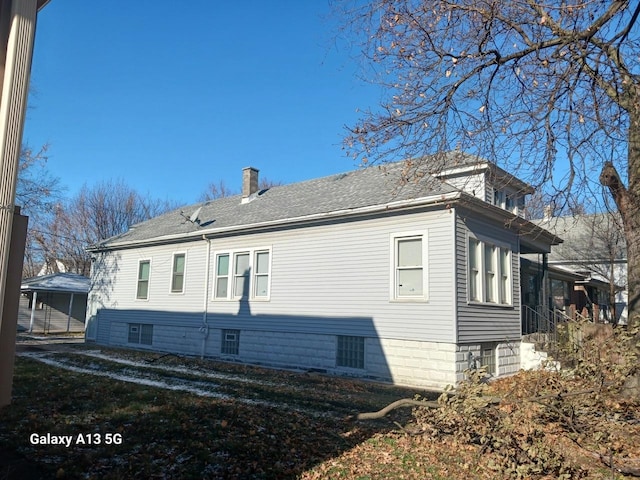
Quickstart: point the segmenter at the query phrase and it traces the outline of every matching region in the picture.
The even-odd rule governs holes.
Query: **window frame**
[[[239,356],[240,336],[240,329],[221,329],[221,355]],[[233,340],[229,340],[229,336],[234,336]]]
[[[471,304],[479,304],[487,306],[513,307],[513,278],[514,274],[513,261],[513,250],[506,244],[475,236],[469,235],[467,241],[467,302]],[[475,250],[475,257],[472,257],[472,250]],[[506,272],[504,266],[508,266]]]
[[[394,233],[390,237],[390,301],[395,302],[428,302],[428,238],[427,231],[415,231]],[[421,265],[399,266],[399,244],[403,241],[421,239]],[[399,272],[421,268],[422,293],[415,295],[406,295],[400,294],[399,289],[400,285]]]
[[[251,298],[251,287],[252,257],[251,252],[247,250],[243,250],[234,253],[232,257],[233,260],[232,265],[232,290],[231,295],[232,299],[238,299],[245,298],[245,290],[247,293],[247,297]],[[239,273],[237,272],[238,261],[240,256],[246,256],[248,260],[247,263],[247,269]],[[238,280],[242,279],[241,288],[237,288],[239,284]],[[245,285],[248,280],[249,284]],[[242,290],[239,293],[238,290]]]
[[[137,323],[127,323],[128,327],[127,344],[153,346],[153,334],[154,326],[153,324]],[[136,339],[132,340],[132,334],[134,334],[138,337]],[[149,341],[142,341],[148,338]],[[133,329],[138,330],[133,333]],[[147,330],[146,333],[142,330]]]
[[[213,291],[212,300],[225,300],[229,299],[230,285],[230,271],[231,261],[232,257],[230,253],[226,252],[219,252],[214,257],[214,274]],[[226,274],[221,274],[219,270],[219,259],[226,256],[227,260],[227,265]],[[226,280],[226,285],[225,290],[226,296],[218,295],[218,284],[220,279]]]
[[[171,276],[170,289],[170,294],[183,294],[185,291],[186,276],[187,262],[187,256],[186,252],[174,252],[172,258]],[[183,267],[181,273],[176,272],[176,258],[183,257]],[[177,275],[181,275],[182,281],[181,289],[179,290],[175,289],[176,279]]]
[[[257,248],[253,253],[253,258],[254,260],[253,264],[255,267],[252,271],[252,298],[257,299],[268,299],[270,295],[271,262],[272,255],[270,250],[266,249],[261,250]],[[267,268],[266,272],[258,272],[257,267],[259,264],[258,259],[258,255],[266,253],[268,257],[266,265]],[[267,278],[267,288],[266,295],[258,295],[258,278]]]
[[[143,259],[139,259],[138,262],[136,282],[136,290],[135,299],[142,301],[148,301],[149,299],[150,286],[151,270],[151,265],[152,263],[150,258]],[[147,278],[142,280],[141,275],[141,268],[142,264],[147,264],[148,266]],[[146,282],[146,296],[140,296],[140,288],[141,282]]]
[[[249,297],[248,298],[253,301],[269,301],[271,293],[272,265],[272,246],[266,247],[247,248],[217,251],[214,257],[214,267],[213,290],[211,298],[212,301],[237,301]],[[267,272],[260,273],[256,272],[258,254],[268,253]],[[240,255],[248,255],[248,275],[236,271],[237,260]],[[257,277],[267,278],[266,283],[267,291],[266,295],[257,295]],[[220,280],[227,278],[227,287],[226,296],[218,295],[218,285]],[[228,257],[227,269],[226,273],[219,271],[219,262],[221,257]],[[242,284],[249,283],[243,287],[243,291],[247,291],[247,297],[242,294],[237,292],[240,278],[243,278]]]

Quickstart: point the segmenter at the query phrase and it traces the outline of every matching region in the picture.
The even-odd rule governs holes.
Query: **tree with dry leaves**
[[[365,163],[410,157],[417,158],[457,148],[486,157],[552,195],[557,205],[568,203],[572,196],[600,197],[604,186],[614,200],[623,222],[629,265],[629,321],[640,324],[640,41],[640,3],[627,0],[429,0],[381,0],[374,2],[339,3],[347,37],[354,40],[367,60],[366,65],[387,96],[381,108],[364,112],[360,121],[349,129],[345,144],[353,155]]]

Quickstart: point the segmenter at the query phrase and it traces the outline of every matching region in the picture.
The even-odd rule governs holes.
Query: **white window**
[[[425,235],[408,235],[394,237],[392,242],[393,248],[393,298],[402,300],[405,299],[409,300],[414,299],[424,300],[426,297],[426,269],[425,265],[426,255]]]
[[[182,293],[184,290],[185,264],[185,259],[186,257],[184,253],[174,254],[172,271],[171,290],[172,293]]]
[[[493,245],[485,244],[484,249],[484,261],[485,267],[484,271],[485,275],[485,296],[484,300],[491,303],[497,303],[496,280],[497,282],[496,273],[496,264],[497,260],[496,255],[496,247]]]
[[[228,290],[229,282],[229,254],[221,254],[216,256],[216,272],[214,298],[219,298],[226,299],[229,295],[229,288]]]
[[[148,299],[149,288],[150,268],[150,260],[141,260],[139,264],[137,282],[137,287],[136,298],[145,300]]]
[[[259,251],[255,252],[254,271],[254,297],[261,298],[265,298],[269,296],[269,283],[270,261],[270,252],[266,250],[264,251]]]
[[[505,248],[499,248],[499,256],[500,278],[499,282],[500,290],[499,294],[500,302],[504,304],[511,304],[511,258],[510,251]]]
[[[250,260],[250,254],[247,252],[243,252],[234,254],[234,270],[233,274],[234,278],[234,283],[233,296],[236,298],[247,298],[249,295],[248,286],[249,288]]]
[[[481,262],[480,243],[476,240],[472,238],[469,241],[469,299],[473,301],[482,301],[482,280],[480,276],[481,268],[480,260]]]
[[[511,251],[507,248],[497,246],[491,243],[470,238],[468,245],[468,301],[507,305],[511,305],[511,280],[512,276],[511,257]]]
[[[214,292],[213,298],[217,300],[226,300],[246,298],[261,299],[268,299],[270,292],[270,274],[271,266],[270,262],[271,254],[270,249],[257,249],[234,252],[227,252],[216,255],[215,266]]]

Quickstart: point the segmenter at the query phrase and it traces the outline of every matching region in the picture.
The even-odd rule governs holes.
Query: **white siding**
[[[272,254],[270,300],[212,300],[211,293],[207,304],[209,324],[222,328],[235,328],[267,331],[351,335],[447,342],[454,342],[452,293],[454,278],[451,244],[453,221],[449,211],[436,211],[309,227],[214,239],[211,245],[210,291],[213,287],[215,254],[231,250],[270,247]],[[176,245],[123,250],[112,256],[112,263],[108,268],[114,272],[105,290],[92,292],[94,312],[97,304],[109,309],[174,312],[178,322],[198,321],[189,314],[203,313],[204,303],[207,241],[201,241]],[[390,244],[393,234],[408,231],[424,231],[428,242],[427,277],[427,302],[395,302],[390,299]],[[186,273],[184,294],[170,294],[172,256],[175,251],[186,252]],[[148,301],[135,299],[138,262],[145,259],[151,260]]]
[[[487,193],[486,190],[485,172],[481,173],[471,174],[466,173],[456,177],[450,177],[446,178],[446,182],[470,195],[474,196],[482,200],[486,200]]]

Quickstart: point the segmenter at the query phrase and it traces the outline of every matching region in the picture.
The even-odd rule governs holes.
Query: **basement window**
[[[337,336],[337,347],[336,366],[343,367],[358,369],[364,369],[365,347],[364,337],[354,336]]]
[[[222,330],[222,334],[221,353],[227,355],[239,355],[239,344],[240,330],[229,329]]]
[[[148,345],[152,345],[153,333],[153,324],[129,324],[128,339],[128,343],[137,344]]]
[[[481,367],[485,367],[487,374],[494,375],[496,374],[496,352],[495,345],[484,344],[481,345],[479,362]]]

